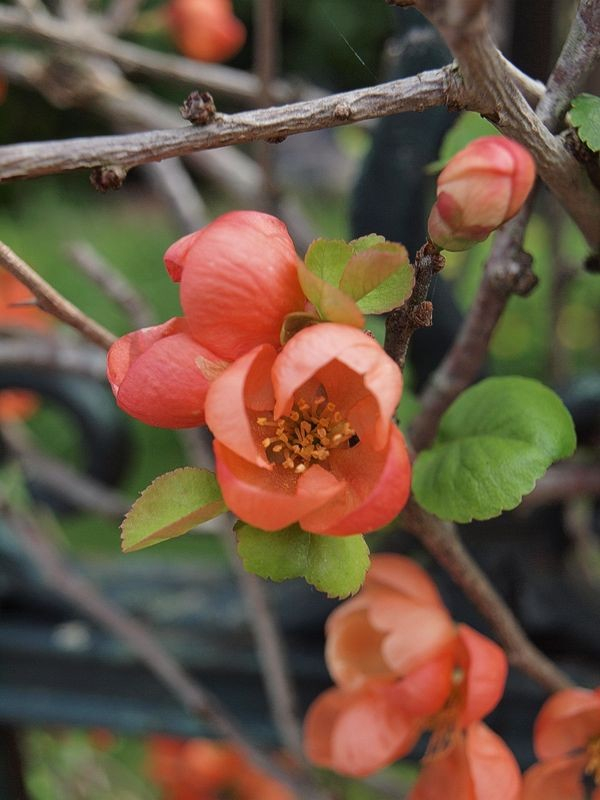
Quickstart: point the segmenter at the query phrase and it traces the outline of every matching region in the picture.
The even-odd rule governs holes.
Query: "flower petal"
[[[217,476],[227,507],[244,521],[264,530],[276,531],[298,521],[299,517],[318,508],[344,489],[343,483],[338,482],[332,474],[315,464],[300,476],[279,466],[269,469],[257,466],[242,458],[216,440],[214,446]]]
[[[284,223],[269,215],[250,211],[235,211],[222,216],[198,232],[184,238],[170,247],[165,254],[165,262],[172,277],[181,281],[180,299],[193,336],[221,357],[232,361],[258,345],[267,343],[279,348],[280,331],[286,314],[304,309],[305,301],[297,276],[297,255]]]
[[[237,360],[211,384],[206,400],[206,423],[216,439],[231,451],[250,462],[270,470],[272,467],[267,460],[264,448],[259,445],[259,436],[254,431],[248,416],[247,405],[259,410],[272,408],[273,398],[270,388],[270,371],[276,355],[274,348],[270,345],[262,345],[257,347]]]
[[[459,653],[459,660],[465,672],[463,687],[464,693],[464,703],[458,725],[466,727],[486,716],[498,703],[503,695],[508,671],[508,663],[504,651],[493,641],[466,625],[462,624],[458,626],[459,641],[462,647],[462,654]]]
[[[361,444],[354,448],[333,451],[330,460],[334,474],[345,483],[346,491],[335,496],[315,514],[305,514],[299,519],[302,527],[312,532],[330,535],[349,535],[374,531],[388,524],[399,514],[408,499],[411,473],[410,462],[404,439],[400,431],[393,424],[390,428],[388,447],[380,451],[374,451]]]
[[[568,800],[585,800],[584,788],[581,778],[585,765],[585,756],[575,757],[566,756],[545,762],[535,764],[525,772],[523,780],[523,791],[520,800]]]
[[[570,688],[558,692],[547,700],[537,717],[534,729],[534,749],[539,759],[547,759],[565,755],[578,749],[585,748],[591,738],[600,735],[600,697],[596,692],[580,688]]]
[[[349,694],[334,689],[321,696],[310,708],[305,723],[305,740],[308,744],[307,755],[317,763],[344,774],[359,777],[368,775],[390,764],[411,750],[420,732],[420,722],[390,705],[387,695],[387,687],[366,690]]]
[[[401,680],[396,682],[390,691],[390,701],[402,708],[410,715],[424,717],[434,715],[443,708],[451,692],[454,663],[454,656],[453,649],[448,649],[439,657],[429,660],[422,666],[412,671]]]
[[[406,597],[424,605],[445,607],[433,581],[422,567],[417,564],[413,559],[394,553],[382,553],[373,555],[371,562],[371,566],[367,574],[364,586],[365,589],[378,586],[393,589]]]
[[[193,427],[204,424],[204,403],[210,382],[197,364],[198,360],[202,363],[219,363],[213,354],[188,336],[185,321],[179,318],[174,318],[163,324],[135,331],[120,338],[110,348],[107,360],[107,375],[119,407],[132,416],[149,425],[170,428]]]
[[[377,447],[385,447],[391,423],[390,419],[399,401],[402,388],[402,376],[395,362],[387,356],[379,344],[360,330],[347,326],[330,323],[323,324],[303,329],[291,339],[278,357],[273,368],[273,383],[276,399],[275,416],[282,416],[289,412],[294,400],[294,393],[319,371],[323,370],[323,380],[327,381],[326,366],[336,360],[363,378],[364,385],[377,402],[379,414],[373,421]],[[330,400],[344,395],[333,389],[330,393]]]

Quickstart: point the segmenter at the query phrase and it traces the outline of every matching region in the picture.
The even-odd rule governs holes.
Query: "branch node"
[[[344,102],[341,102],[336,105],[334,109],[334,116],[336,120],[346,121],[352,119],[352,110],[349,104]]]
[[[90,174],[90,182],[97,191],[104,193],[110,190],[116,190],[121,188],[126,178],[128,170],[124,167],[119,165],[106,165],[95,167]]]
[[[201,92],[198,90],[193,90],[187,97],[180,107],[181,114],[184,119],[197,126],[204,126],[215,120],[216,106],[212,95],[208,92]]]

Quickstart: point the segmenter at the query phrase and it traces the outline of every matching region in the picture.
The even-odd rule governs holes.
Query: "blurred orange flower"
[[[13,333],[21,331],[33,330],[44,334],[52,324],[52,319],[33,304],[26,304],[33,299],[30,291],[10,273],[4,270],[0,270],[0,333]],[[26,419],[36,412],[39,405],[38,399],[34,393],[24,390],[0,390],[0,421],[5,422]]]
[[[149,742],[149,769],[154,780],[163,788],[164,800],[220,800],[225,796],[231,800],[294,800],[294,795],[283,785],[253,767],[235,747],[226,743],[203,739],[181,740],[164,737],[152,737]]]
[[[432,581],[420,567],[409,559],[398,555],[383,554],[374,556],[363,588],[356,597],[340,605],[329,617],[326,628],[326,659],[329,670],[337,686],[321,695],[309,709],[305,722],[305,746],[308,757],[318,765],[358,777],[370,774],[408,753],[425,730],[433,730],[430,751],[442,753],[454,744],[461,731],[490,712],[502,697],[507,671],[506,656],[495,643],[465,625],[454,625]]]
[[[522,800],[580,800],[600,800],[600,688],[593,690],[574,688],[556,692],[543,706],[536,720],[534,731],[534,748],[539,762],[525,772]],[[588,776],[590,782],[595,788],[590,795],[584,788],[584,776]]]
[[[226,61],[235,55],[242,47],[246,38],[246,30],[244,25],[234,14],[231,0],[170,0],[167,12],[170,26],[178,48],[188,58],[204,61],[215,62]]]

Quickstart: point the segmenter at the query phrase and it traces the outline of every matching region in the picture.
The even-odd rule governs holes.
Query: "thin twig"
[[[48,586],[124,643],[128,648],[191,714],[204,718],[224,737],[235,744],[261,769],[300,793],[300,797],[318,800],[324,796],[308,788],[291,773],[272,760],[247,739],[216,697],[183,669],[144,626],[110,601],[87,579],[73,571],[31,514],[16,508],[6,496],[2,494],[0,501],[11,528],[17,533],[22,544]]]
[[[127,135],[90,137],[3,146],[0,150],[0,181],[37,176],[111,164],[127,168],[140,164],[209,149],[253,141],[276,139],[299,133],[323,129],[407,111],[422,110],[444,104],[450,99],[459,106],[463,104],[461,90],[452,67],[444,67],[397,81],[284,106],[219,116],[214,123],[204,126],[191,126],[175,130],[159,130]]]
[[[456,338],[447,354],[431,376],[420,398],[421,410],[412,422],[410,437],[414,447],[418,451],[429,445],[435,437],[440,417],[457,396],[476,379],[485,361],[492,335],[509,299],[513,293],[525,294],[532,289],[536,281],[531,269],[531,257],[521,250],[525,228],[529,218],[530,205],[526,205],[516,217],[497,233],[493,248],[475,298]]]
[[[159,78],[168,78],[213,91],[223,93],[240,100],[253,102],[260,91],[260,83],[253,74],[225,66],[196,61],[180,56],[157,52],[133,43],[117,39],[101,31],[101,24],[90,19],[83,24],[76,25],[38,14],[27,14],[20,10],[2,5],[0,9],[0,30],[7,33],[14,33],[47,41],[59,46],[88,54],[110,58],[127,71],[140,71]],[[299,95],[288,83],[279,82],[272,89],[273,96],[280,102],[285,102]]]
[[[82,272],[98,286],[106,297],[114,301],[118,306],[124,310],[134,327],[143,328],[153,324],[155,320],[155,314],[142,296],[117,269],[104,258],[90,243],[82,241],[69,242],[65,247],[66,253]]]
[[[236,575],[247,613],[247,618],[253,633],[258,658],[273,720],[285,747],[294,758],[299,765],[306,766],[302,745],[301,725],[296,712],[296,694],[290,677],[284,645],[279,628],[269,604],[264,582],[245,571],[235,547],[234,539],[230,536],[226,541],[231,564]]]
[[[4,243],[0,241],[0,264],[29,289],[35,297],[39,307],[77,330],[90,341],[107,350],[115,340],[115,336],[102,326],[90,318],[53,288]]]
[[[486,576],[464,547],[454,525],[443,521],[424,511],[411,499],[401,517],[401,523],[406,530],[418,537],[422,544],[448,573],[489,623],[493,631],[504,648],[511,664],[526,674],[549,691],[553,692],[572,685],[572,681],[532,644],[511,611],[493,587]]]
[[[441,270],[445,264],[445,259],[431,242],[427,242],[416,254],[414,267],[415,273],[415,286],[409,299],[399,308],[392,311],[388,316],[386,322],[385,350],[396,362],[400,369],[404,368],[409,342],[415,330],[432,325],[432,303],[426,299],[433,275]]]

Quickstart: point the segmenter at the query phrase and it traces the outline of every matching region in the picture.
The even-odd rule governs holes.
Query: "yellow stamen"
[[[325,397],[318,395],[311,404],[302,397],[297,401],[288,415],[275,420],[263,416],[257,417],[256,421],[260,428],[267,427],[276,429],[272,435],[263,439],[262,444],[271,463],[278,464],[299,474],[303,473],[313,463],[325,463],[329,457],[331,450],[347,443],[352,439],[351,446],[357,442],[356,432],[336,409],[335,404],[327,401]]]
[[[585,768],[585,774],[592,777],[596,786],[600,786],[600,736],[596,736],[590,740],[587,746],[586,751],[587,760]]]

